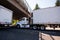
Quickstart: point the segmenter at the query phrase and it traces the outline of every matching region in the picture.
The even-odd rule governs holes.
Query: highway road
[[[32,30],[20,29],[14,28],[11,28],[7,29],[1,29],[0,32],[0,40],[39,40],[39,32],[37,31]]]
[[[60,31],[42,31],[40,32],[39,33],[39,40],[60,40]]]
[[[0,29],[0,40],[41,40],[45,38],[45,40],[49,40],[46,38],[50,38],[52,40],[56,39],[60,39],[60,31],[53,31],[45,30],[47,31],[36,30],[28,29],[24,29],[12,28],[9,28],[5,29]]]

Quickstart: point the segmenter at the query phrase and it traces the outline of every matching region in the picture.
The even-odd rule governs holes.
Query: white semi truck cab
[[[23,17],[18,23],[17,21],[17,25],[16,23],[17,27],[22,28],[29,28],[28,21],[29,20],[25,17]]]

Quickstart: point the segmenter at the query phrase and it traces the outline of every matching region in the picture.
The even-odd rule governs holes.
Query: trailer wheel
[[[41,27],[38,27],[38,30],[41,30]]]
[[[41,26],[41,30],[45,30],[45,26]]]
[[[33,29],[37,29],[37,26],[33,26]]]

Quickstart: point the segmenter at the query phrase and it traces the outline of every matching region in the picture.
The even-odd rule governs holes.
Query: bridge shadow
[[[53,30],[49,31],[41,31],[41,33],[48,34],[52,40],[56,40],[51,36],[60,36],[60,31],[56,31]],[[43,37],[42,40],[44,40]],[[47,36],[47,38],[48,38],[48,37]]]
[[[40,32],[46,34],[54,36],[60,36],[60,30],[39,30]]]

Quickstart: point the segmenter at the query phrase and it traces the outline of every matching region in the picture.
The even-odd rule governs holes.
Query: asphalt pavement
[[[51,30],[44,30],[46,31],[42,30],[44,31],[40,30],[36,30],[30,29],[25,29],[13,28],[3,28],[5,29],[0,29],[0,40],[41,40],[42,36],[41,33],[43,33],[43,35],[47,34],[53,36],[59,36],[60,39],[60,31],[55,30],[57,31]],[[43,36],[44,38],[46,37],[44,36]]]
[[[20,29],[15,28],[12,28],[8,29],[1,29],[0,32],[0,40],[39,40],[39,32],[37,31],[32,30]]]

